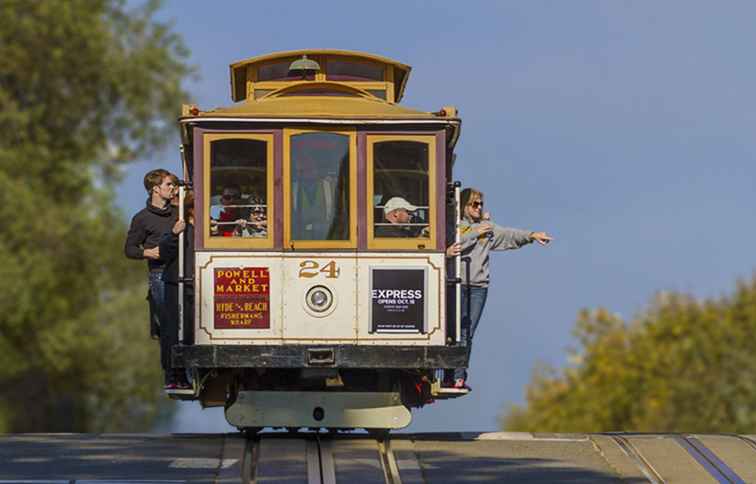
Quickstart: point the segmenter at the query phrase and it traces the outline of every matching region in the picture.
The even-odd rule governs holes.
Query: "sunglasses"
[[[480,201],[474,201],[476,202],[471,202],[469,205],[474,208],[476,208],[483,207],[484,203]]]

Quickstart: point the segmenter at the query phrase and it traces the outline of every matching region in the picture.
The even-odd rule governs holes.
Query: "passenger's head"
[[[267,215],[266,211],[265,202],[261,197],[253,196],[249,198],[248,202],[251,206],[250,215],[250,220],[257,221],[261,221],[266,219]]]
[[[174,181],[171,173],[163,169],[156,169],[147,173],[144,178],[144,185],[146,190],[151,197],[156,194],[160,196],[163,200],[168,201],[174,196],[174,191],[177,185]]]
[[[227,185],[222,189],[220,201],[222,205],[235,205],[241,198],[241,191],[239,185]]]
[[[177,207],[179,202],[178,197],[178,193],[179,181],[178,177],[174,174],[169,174],[171,181],[174,185],[174,195],[171,199],[170,201],[171,205]]]
[[[322,176],[318,171],[316,163],[311,159],[299,159],[294,165],[294,170],[297,180],[313,180],[318,178]]]
[[[411,214],[417,210],[417,207],[408,202],[407,200],[401,197],[393,197],[384,204],[384,217],[389,223],[402,224],[409,223],[411,218]]]
[[[184,198],[184,211],[186,220],[193,221],[194,217],[194,194],[192,190],[186,190]]]
[[[483,193],[475,188],[465,188],[461,193],[460,200],[463,216],[472,219],[473,221],[477,221],[481,220],[483,212]]]

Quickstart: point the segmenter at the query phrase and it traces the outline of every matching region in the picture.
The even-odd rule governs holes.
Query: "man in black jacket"
[[[170,204],[176,189],[176,185],[170,172],[162,169],[156,169],[147,173],[144,178],[144,184],[149,196],[145,208],[140,211],[132,218],[124,248],[126,257],[139,260],[146,259],[148,264],[149,276],[149,290],[147,298],[150,306],[150,333],[153,339],[157,339],[159,335],[160,317],[165,297],[165,287],[162,278],[164,264],[160,259],[160,254],[158,244],[163,233],[171,231],[177,217],[177,209]]]

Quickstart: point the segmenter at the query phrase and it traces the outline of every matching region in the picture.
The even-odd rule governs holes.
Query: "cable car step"
[[[195,391],[192,387],[187,389],[165,389],[165,394],[172,399],[179,400],[192,400],[196,398]]]
[[[472,391],[468,388],[458,388],[444,387],[437,383],[434,383],[431,388],[431,394],[434,399],[438,400],[451,399],[461,397],[467,395]]]

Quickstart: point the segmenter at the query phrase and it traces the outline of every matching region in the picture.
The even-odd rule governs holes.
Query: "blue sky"
[[[458,430],[493,430],[503,405],[522,402],[532,369],[539,362],[565,366],[572,325],[580,308],[603,306],[630,319],[659,290],[679,290],[704,298],[731,292],[737,278],[750,278],[754,268],[756,152],[756,112],[754,52],[756,3],[734,1],[723,3],[697,1],[635,2],[494,2],[287,2],[280,5],[240,2],[167,1],[159,18],[172,20],[192,52],[192,62],[199,67],[199,78],[187,86],[202,109],[230,104],[228,63],[273,51],[318,47],[359,50],[387,56],[413,66],[403,104],[430,111],[445,105],[457,105],[463,120],[456,177],[486,193],[487,208],[498,224],[549,231],[557,240],[547,248],[535,246],[493,255],[491,292],[475,343],[470,382],[475,391],[466,398],[436,404],[416,412],[411,431]],[[133,213],[145,203],[140,177],[153,166],[177,167],[178,151],[171,149],[150,161],[132,165],[117,198],[126,213]],[[228,429],[220,413],[184,405],[173,429],[177,431],[219,431]]]

